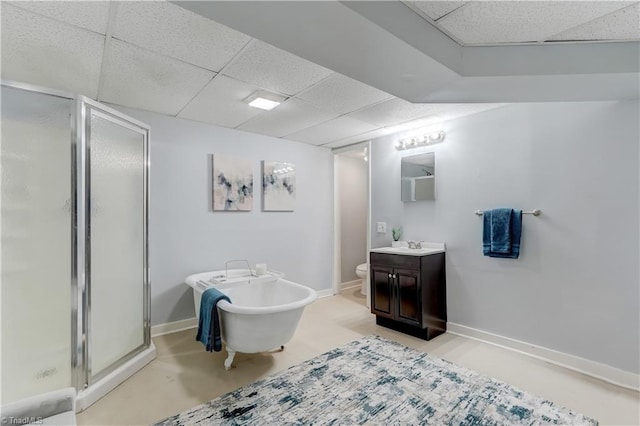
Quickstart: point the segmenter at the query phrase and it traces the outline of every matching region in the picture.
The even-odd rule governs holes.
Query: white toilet
[[[356,275],[360,278],[362,279],[361,289],[361,293],[364,295],[368,294],[367,293],[367,275],[368,267],[367,263],[363,263],[363,264],[358,265],[356,269]]]

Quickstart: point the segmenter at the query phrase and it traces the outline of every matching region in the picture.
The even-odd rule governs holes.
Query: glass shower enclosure
[[[78,393],[77,410],[83,410],[154,358],[155,350],[150,338],[150,291],[148,257],[149,151],[149,126],[106,106],[85,97],[3,80],[1,91],[0,188],[1,236],[0,240],[1,298],[1,333],[2,402],[7,403],[38,394],[67,387],[75,387]]]

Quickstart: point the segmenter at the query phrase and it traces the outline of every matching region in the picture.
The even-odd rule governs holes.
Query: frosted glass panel
[[[92,111],[89,143],[90,185],[90,342],[90,364],[92,375],[96,375],[144,343],[144,181],[144,140],[142,134],[125,127]]]
[[[71,121],[72,101],[47,95],[2,87],[1,132],[0,160],[1,166],[1,292],[2,402],[6,403],[26,397],[71,385],[71,222],[70,209],[71,187]]]

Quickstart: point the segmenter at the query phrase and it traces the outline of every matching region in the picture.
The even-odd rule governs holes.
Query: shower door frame
[[[151,346],[150,320],[149,223],[150,171],[150,130],[149,126],[114,109],[81,95],[12,80],[0,80],[0,86],[73,100],[75,110],[71,112],[70,122],[71,132],[70,150],[71,162],[70,184],[71,256],[71,352],[71,374],[70,383],[80,392],[114,371]],[[90,116],[90,110],[98,111],[100,117],[140,133],[143,138],[143,271],[143,344],[114,362],[94,377],[91,373],[91,334],[89,330],[91,320],[89,267],[90,263],[90,233],[88,229],[90,222],[89,200],[91,199],[89,154],[90,147],[87,141]]]
[[[77,214],[74,229],[78,230],[77,241],[77,280],[79,303],[78,321],[83,325],[77,328],[75,335],[77,355],[74,371],[76,388],[80,391],[103,378],[149,347],[151,342],[150,329],[150,291],[148,226],[149,220],[149,177],[150,161],[149,138],[150,130],[149,126],[118,111],[79,94],[76,98],[76,108],[74,118],[77,134],[75,140],[76,165],[81,168],[75,173],[77,206],[85,206],[76,210]],[[143,245],[144,249],[143,258],[143,343],[95,375],[92,374],[91,365],[92,354],[91,317],[91,281],[90,276],[91,254],[90,249],[91,235],[90,202],[91,198],[90,125],[92,111],[97,113],[99,117],[138,133],[143,137]]]

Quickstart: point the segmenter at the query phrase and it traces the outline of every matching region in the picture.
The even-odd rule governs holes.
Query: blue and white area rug
[[[597,421],[565,408],[556,406],[551,402],[519,390],[505,383],[486,377],[467,369],[380,337],[369,336],[333,350],[279,373],[243,387],[204,404],[161,421],[156,425],[198,425],[203,424],[242,425],[279,425],[286,424],[309,425],[348,425],[365,424],[388,425],[426,424],[443,425],[531,425],[546,424],[569,425],[598,425]]]

